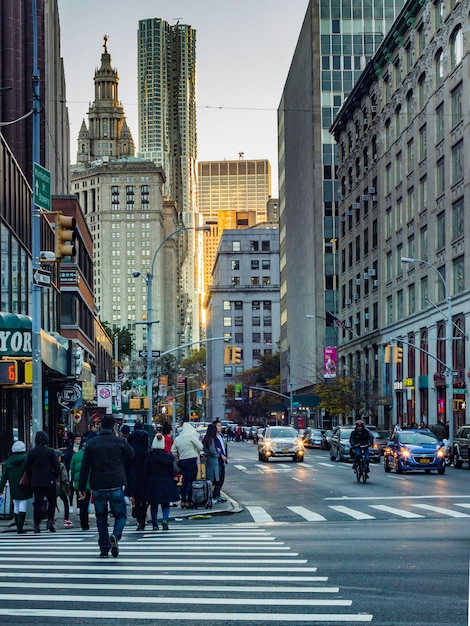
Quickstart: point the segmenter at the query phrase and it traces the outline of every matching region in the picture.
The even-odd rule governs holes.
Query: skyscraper
[[[166,178],[163,193],[175,202],[182,222],[186,228],[200,225],[196,207],[196,169],[197,147],[196,118],[196,32],[191,26],[177,23],[173,26],[159,18],[140,20],[138,34],[138,93],[139,115],[139,150],[142,157],[153,161],[164,170]],[[200,244],[201,236],[193,230],[185,231],[179,239],[181,269],[179,306],[181,327],[180,343],[198,340],[200,331],[201,290],[202,286],[201,272],[202,256]]]
[[[328,131],[343,102],[386,34],[403,3],[399,0],[378,0],[372,4],[363,0],[353,4],[338,0],[310,0],[284,89],[278,112],[279,170],[281,305],[281,376],[284,391],[291,382],[294,390],[310,387],[322,375],[323,347],[336,345],[335,322],[330,313],[336,314],[338,310],[337,289],[338,264],[337,251],[338,224],[337,209],[337,182],[335,178],[336,146]]]

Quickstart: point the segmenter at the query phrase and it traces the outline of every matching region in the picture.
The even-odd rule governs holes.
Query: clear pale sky
[[[94,98],[94,71],[100,64],[104,35],[109,35],[108,48],[113,65],[119,72],[119,93],[134,140],[138,145],[137,69],[137,32],[139,19],[161,18],[172,24],[178,20],[195,28],[197,32],[197,84],[198,160],[237,159],[240,151],[248,159],[270,159],[273,175],[273,195],[277,196],[277,109],[309,0],[58,0],[61,26],[61,50],[64,60],[68,106],[70,119],[72,163],[76,161],[77,139],[82,120],[87,118],[88,105]]]

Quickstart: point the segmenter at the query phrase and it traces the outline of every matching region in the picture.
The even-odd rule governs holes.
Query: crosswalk
[[[374,615],[361,611],[354,611],[353,602],[303,557],[274,536],[265,527],[221,524],[181,526],[173,524],[168,532],[137,533],[130,528],[125,530],[118,559],[99,559],[95,531],[59,531],[55,534],[25,535],[6,534],[0,538],[0,622],[14,624],[63,624],[72,618],[82,624],[94,624],[100,619],[115,620],[111,623],[134,624],[140,620],[155,623],[219,624],[240,622],[252,626],[259,624],[370,623]],[[231,546],[230,554],[217,548],[222,543]]]
[[[470,502],[449,501],[446,506],[437,506],[433,504],[408,500],[398,506],[392,506],[388,504],[374,503],[351,499],[347,504],[319,504],[317,508],[301,506],[294,506],[278,507],[270,509],[256,505],[246,505],[245,509],[254,523],[264,523],[301,521],[316,522],[356,520],[355,521],[400,519],[412,519],[439,518],[444,519],[452,518],[456,519],[470,518]]]

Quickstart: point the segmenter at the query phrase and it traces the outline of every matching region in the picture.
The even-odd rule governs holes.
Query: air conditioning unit
[[[377,106],[371,106],[371,113],[377,113]]]
[[[340,219],[340,222],[345,222],[346,220],[347,219],[343,216],[342,216],[338,219]]]
[[[372,201],[376,203],[377,201],[378,203],[378,196],[373,196],[372,199]]]
[[[371,276],[375,276],[376,274],[376,270],[372,268],[373,269],[368,269],[368,275]]]
[[[353,304],[352,303],[351,299],[346,299],[345,301],[345,305],[349,306],[349,305]]]
[[[352,208],[358,210],[356,209],[360,209],[360,203],[353,203],[352,206]]]
[[[364,168],[364,172],[366,175],[369,171],[369,169],[366,165]]]
[[[373,287],[378,287],[379,282],[378,280],[374,280],[373,283]]]
[[[358,325],[359,323],[359,319],[357,318],[355,318],[353,323],[355,324],[353,325]]]
[[[368,195],[363,195],[362,194],[361,199],[363,202],[367,202],[368,200]]]
[[[353,298],[355,301],[359,300],[359,294],[355,293],[354,295],[353,293]]]
[[[373,158],[372,159],[372,165],[373,165],[377,162],[377,158],[375,157]]]
[[[370,277],[368,273],[364,273],[363,278],[365,280],[369,280]]]
[[[376,193],[375,187],[369,187],[368,190],[368,194],[372,195]]]
[[[355,180],[356,183],[359,183],[361,179],[359,178],[361,177],[356,177]]]
[[[369,313],[365,313],[365,317],[364,315],[366,321],[370,320],[369,319]]]
[[[360,279],[356,279],[355,283],[356,285],[360,285],[361,284],[361,280]]]
[[[345,325],[347,328],[351,328],[352,324],[352,322],[351,321],[347,321],[345,324]]]
[[[352,216],[353,212],[352,214],[352,210],[348,210],[346,214],[348,216]]]

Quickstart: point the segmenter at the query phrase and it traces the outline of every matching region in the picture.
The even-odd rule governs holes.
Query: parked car
[[[266,427],[264,434],[259,438],[258,447],[258,459],[263,462],[268,462],[270,457],[283,457],[290,456],[294,462],[302,462],[304,459],[304,445],[302,439],[296,429],[289,427],[276,427]]]
[[[314,447],[321,448],[322,438],[322,430],[314,428],[307,427],[304,432],[302,437],[304,442],[304,445],[308,447]]]
[[[459,428],[455,434],[452,446],[451,454],[452,462],[455,468],[460,469],[464,463],[470,463],[469,449],[470,443],[470,425],[464,425]]]
[[[378,431],[370,430],[374,438],[374,442],[373,446],[379,450],[380,456],[382,456],[385,448],[390,440],[390,432],[386,431],[376,430]]]
[[[389,472],[393,469],[398,473],[415,470],[424,470],[427,474],[432,470],[437,470],[438,474],[445,474],[445,447],[430,430],[411,429],[393,433],[389,442],[384,451],[384,471]]]
[[[330,448],[330,441],[333,431],[330,429],[327,430],[322,433],[322,439],[321,448],[325,450],[329,450]]]
[[[350,425],[344,426],[337,426],[333,431],[330,441],[330,459],[336,461],[348,461],[352,459],[353,455],[350,444],[350,437],[354,427]],[[380,458],[380,449],[372,446],[369,449],[369,457],[371,461],[379,462]],[[372,434],[376,431],[370,430]]]

